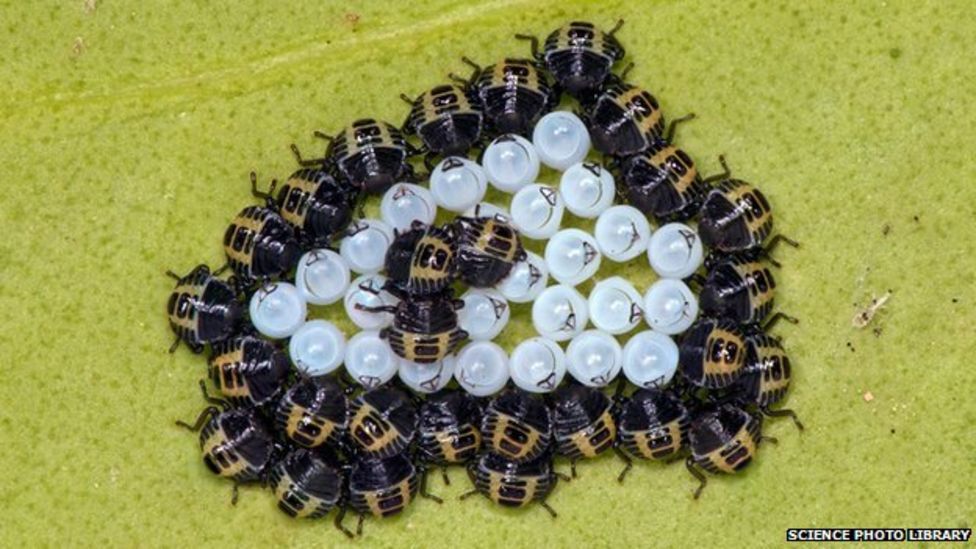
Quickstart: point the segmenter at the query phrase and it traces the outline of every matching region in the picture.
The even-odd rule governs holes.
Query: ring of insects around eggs
[[[287,343],[300,377],[291,389],[321,382],[345,360],[347,374],[364,389],[353,402],[354,425],[366,425],[357,413],[395,377],[420,396],[409,402],[433,402],[454,377],[468,399],[495,395],[511,380],[518,388],[502,392],[547,393],[557,390],[567,371],[581,384],[604,388],[622,371],[632,384],[642,388],[629,397],[618,395],[624,406],[653,401],[662,407],[657,415],[616,438],[610,429],[599,445],[581,446],[575,430],[559,441],[559,454],[573,458],[607,449],[614,438],[633,456],[660,460],[693,443],[691,465],[712,472],[732,472],[748,464],[761,438],[756,406],[766,415],[787,415],[788,410],[768,411],[768,405],[782,400],[790,381],[790,362],[779,340],[757,328],[771,310],[772,274],[764,291],[753,266],[720,279],[706,260],[704,314],[678,346],[666,334],[680,334],[697,319],[697,300],[681,279],[689,277],[699,284],[704,247],[735,266],[759,256],[773,225],[768,203],[759,190],[727,175],[701,180],[690,158],[662,135],[664,117],[654,97],[609,72],[624,53],[612,34],[577,21],[554,32],[534,61],[512,59],[481,69],[463,86],[437,86],[416,98],[405,130],[418,134],[428,150],[416,149],[393,126],[370,119],[359,120],[333,138],[325,159],[302,163],[319,167],[296,171],[277,196],[255,192],[267,205],[244,209],[228,231],[228,260],[236,274],[229,285],[213,277],[193,294],[179,281],[168,309],[171,319],[181,302],[184,316],[198,316],[194,326],[173,325],[177,335],[196,351],[211,343],[216,353],[237,339],[229,332],[238,326],[239,291],[292,291],[287,276],[299,249],[309,252],[299,260],[294,287],[301,301],[323,306],[343,298],[348,317],[363,330],[345,344],[342,332],[325,320],[305,321]],[[380,272],[395,234],[435,220],[437,206],[473,218],[504,218],[531,239],[547,239],[545,260],[534,253],[505,258],[504,269],[483,269],[478,276],[460,277],[461,284],[486,288],[466,292],[460,301],[436,288],[428,295],[391,284]],[[414,422],[406,422],[396,446],[384,446],[375,456],[352,458],[349,505],[358,512],[379,516],[398,513],[420,492],[425,464],[413,463],[398,451],[411,443]],[[516,506],[544,500],[556,479],[548,452],[532,463],[482,452],[468,444],[466,456],[447,463],[469,462],[476,488],[495,502]],[[208,455],[206,464],[218,473],[248,481],[269,473],[282,510],[293,516],[320,516],[336,504],[334,488],[316,494],[296,478],[300,471],[343,483],[293,451],[285,469],[255,454],[240,472]],[[644,254],[661,279],[642,297],[632,285],[616,277],[597,283],[587,300],[573,286],[596,274],[602,254],[619,263]],[[700,392],[716,390],[736,394],[735,406],[706,406],[706,411],[684,412],[673,418],[664,413],[668,397],[682,403],[675,388],[664,389],[677,370]],[[510,355],[492,341],[509,321],[509,303],[533,302],[531,322],[542,337],[523,338]],[[547,87],[544,64],[581,103],[585,121],[568,111],[548,112],[554,104],[544,100]],[[380,219],[359,219],[338,236],[362,191],[376,194],[390,188],[379,202]],[[324,391],[343,409],[307,424],[309,437],[319,427],[345,430],[345,397],[337,382]],[[602,391],[567,383],[549,402],[571,406],[588,394],[610,401]],[[519,107],[493,102],[503,110],[489,112],[484,90],[511,90],[518,75]],[[652,233],[645,213],[661,220],[685,220],[696,214],[701,203],[701,238],[689,226],[669,224]],[[560,230],[566,208],[577,217],[597,218],[592,236],[578,229]],[[250,388],[252,401],[273,393],[284,404],[292,390],[271,374],[265,392]],[[484,201],[488,180],[497,189],[513,193],[510,212]],[[409,157],[426,153],[430,190],[416,183]],[[497,135],[478,163],[458,156],[477,144],[483,128],[487,137]],[[558,188],[536,182],[541,162],[563,171]],[[266,337],[287,338],[294,326],[278,330],[252,311],[251,320]],[[641,209],[626,205],[612,206],[616,192],[612,170],[619,171],[625,196]],[[584,162],[591,145],[614,156],[606,166]],[[634,334],[623,348],[614,337],[635,329],[643,316],[654,329]],[[744,302],[733,291],[755,288],[770,299]],[[667,186],[634,166],[666,170]],[[570,261],[579,249],[594,259],[574,270]],[[226,288],[222,299],[208,299],[202,287]],[[457,219],[443,229],[450,238],[457,238]],[[226,428],[207,443],[234,438]],[[210,424],[229,419],[213,410]],[[473,341],[452,355],[467,334]],[[339,253],[327,249],[342,235]],[[744,448],[746,457],[737,461],[729,457]],[[332,447],[337,437],[316,436]],[[349,285],[350,271],[365,274]],[[436,349],[436,356],[415,352],[423,348]],[[391,411],[374,402],[378,416]],[[554,340],[569,341],[566,353]],[[547,288],[549,273],[559,284]],[[253,428],[260,446],[261,424]],[[237,401],[217,382],[223,396]],[[301,183],[321,183],[317,191]],[[704,185],[720,180],[707,194]],[[419,297],[431,302],[418,308]]]

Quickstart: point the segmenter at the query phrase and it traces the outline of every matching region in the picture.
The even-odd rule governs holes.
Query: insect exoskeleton
[[[671,460],[678,456],[689,444],[690,413],[682,401],[670,389],[644,388],[637,391],[623,401],[618,419],[618,435],[617,444],[630,456],[641,459],[658,460]],[[622,482],[631,467],[630,458],[623,456],[627,464],[617,479]]]
[[[661,221],[685,220],[697,214],[708,188],[708,182],[702,179],[692,158],[683,150],[672,145],[666,140],[654,139],[648,148],[637,154],[625,158],[620,164],[621,179],[624,185],[629,203],[643,212]]]
[[[268,341],[257,336],[243,335],[219,342],[214,344],[208,370],[211,380],[222,396],[236,406],[260,406],[266,404],[278,395],[285,383],[290,367],[288,356]]]
[[[745,345],[746,338],[739,326],[729,321],[709,318],[702,318],[689,329],[680,345],[679,368],[684,378],[696,386],[711,389],[718,389],[730,386],[743,373],[746,352]]]
[[[557,454],[571,459],[572,475],[576,476],[576,461],[595,457],[613,447],[617,434],[617,426],[613,412],[613,401],[599,389],[582,385],[572,384],[558,389],[553,393],[551,401],[553,434]]]
[[[425,492],[424,485],[424,471],[416,466],[405,454],[398,454],[388,458],[360,457],[354,459],[348,478],[349,505],[359,516],[357,535],[362,533],[363,519],[368,515],[380,518],[392,516],[401,512],[419,495],[440,503],[440,499]],[[341,524],[341,515],[337,520]]]
[[[728,177],[729,170],[726,165],[724,177],[706,195],[700,210],[698,229],[703,243],[715,251],[723,253],[732,253],[753,251],[759,255],[768,257],[770,251],[781,241],[795,247],[800,246],[797,242],[780,234],[770,237],[773,229],[773,218],[770,205],[764,194],[754,186],[741,180]],[[780,266],[775,260],[769,259],[771,264]]]
[[[278,508],[292,518],[301,518],[316,519],[324,517],[340,502],[342,496],[343,470],[335,456],[329,453],[300,448],[291,451],[271,469],[268,484],[275,496]]]
[[[409,144],[400,130],[386,122],[367,118],[357,120],[342,130],[333,140],[325,156],[332,159],[338,172],[354,186],[372,194],[380,194],[397,182],[414,179],[414,169],[407,159],[417,153]]]
[[[558,101],[558,93],[553,90],[544,73],[539,70],[533,60],[508,58],[483,68],[467,58],[462,59],[473,68],[474,72],[466,84],[477,98],[488,124],[496,135],[513,134],[528,136],[542,115],[550,111]]]
[[[243,284],[252,284],[258,280],[265,280],[282,274],[293,268],[301,253],[301,249],[289,224],[280,216],[269,208],[258,206],[250,206],[243,209],[229,225],[224,237],[224,249],[230,266]]]
[[[380,333],[381,337],[385,338],[396,355],[407,360],[423,364],[432,364],[455,352],[462,341],[467,337],[467,333],[459,327],[457,310],[463,307],[463,301],[454,299],[448,295],[436,295],[425,298],[404,298],[396,305],[389,305],[373,307],[357,306],[360,310],[371,312],[388,312],[394,315],[393,325],[383,329]]]
[[[349,420],[349,437],[360,452],[365,455],[382,458],[387,458],[402,452],[411,444],[417,432],[417,412],[415,404],[403,391],[389,386],[382,386],[373,390],[364,392],[350,402],[348,414]]]
[[[455,279],[457,268],[457,243],[450,230],[415,221],[409,230],[397,234],[388,249],[385,258],[385,266],[389,284],[396,289],[413,297],[425,297],[443,292]]]
[[[461,500],[479,493],[497,504],[509,507],[524,507],[533,502],[537,502],[547,510],[554,519],[558,514],[547,504],[546,500],[558,481],[558,477],[553,471],[551,458],[545,454],[531,461],[513,461],[489,451],[482,453],[480,457],[469,465],[468,473],[475,489],[462,495]]]
[[[517,230],[502,215],[470,217],[460,216],[455,218],[454,227],[458,237],[458,270],[462,281],[473,287],[490,287],[498,283],[510,273],[515,263],[525,260],[527,254],[523,247]]]
[[[792,367],[790,359],[778,338],[759,331],[746,337],[746,361],[743,373],[735,384],[744,402],[756,405],[763,415],[771,417],[790,417],[801,432],[804,428],[793,409],[772,409],[771,405],[778,403],[786,397],[792,377]]]
[[[608,156],[621,157],[633,155],[645,150],[662,138],[664,129],[664,115],[656,98],[644,89],[618,81],[613,81],[585,112],[585,120],[595,149]]]
[[[239,484],[255,481],[261,479],[273,462],[277,448],[271,432],[255,408],[240,408],[232,409],[227,401],[210,397],[207,392],[205,383],[202,379],[199,384],[205,400],[212,404],[200,413],[193,425],[177,420],[177,425],[192,431],[199,431],[199,442],[204,463],[209,470],[216,475],[230,479],[234,481],[232,504],[236,504]]]
[[[200,264],[184,277],[170,271],[166,273],[177,282],[167,302],[167,311],[170,327],[177,336],[169,352],[174,351],[182,340],[195,353],[203,352],[205,344],[217,342],[231,336],[241,317],[242,308],[235,291],[230,284],[212,275],[208,267]]]
[[[401,98],[411,105],[411,111],[403,127],[404,133],[418,135],[428,153],[426,160],[428,165],[435,155],[452,156],[464,156],[481,138],[483,119],[481,108],[476,98],[461,87],[454,85],[440,85],[426,91],[413,100],[403,94]]]
[[[275,411],[275,423],[277,428],[288,440],[303,447],[314,448],[325,446],[339,448],[348,431],[349,420],[347,414],[348,402],[344,391],[333,378],[325,376],[302,378],[287,391],[279,401]]]
[[[481,449],[482,436],[479,429],[481,412],[478,402],[464,390],[444,389],[427,397],[420,408],[420,418],[417,445],[418,454],[424,462],[444,466],[445,470],[448,465],[466,463],[475,457]],[[445,483],[450,483],[445,472],[444,477]]]
[[[702,286],[700,296],[701,309],[705,315],[727,319],[741,325],[755,325],[763,322],[772,310],[776,291],[776,282],[770,268],[754,254],[738,254],[718,256],[712,254],[706,262],[707,275]]]
[[[268,207],[274,209],[292,228],[298,240],[305,249],[326,247],[344,230],[351,220],[354,207],[359,195],[359,189],[346,183],[337,181],[326,170],[314,168],[304,168],[293,172],[279,188],[277,180],[273,180],[267,192],[257,190],[257,175],[251,172],[252,195],[265,201]]]
[[[539,51],[538,40],[533,36],[516,35],[517,38],[526,39],[532,41],[532,52],[534,57],[544,63],[560,88],[565,90],[572,96],[584,102],[599,91],[609,76],[612,66],[625,56],[625,51],[614,35],[623,25],[622,19],[607,33],[596,28],[592,23],[579,21],[570,23],[555,30],[546,38],[542,51]]]
[[[702,469],[713,474],[725,473],[729,474],[737,472],[747,466],[753,459],[760,443],[764,440],[775,442],[771,437],[764,437],[761,433],[761,419],[731,404],[725,404],[712,411],[704,412],[693,420],[690,432],[691,454],[686,461],[687,469],[700,483],[694,494],[695,500],[699,497],[707,482],[706,478],[698,469]]]
[[[518,389],[508,389],[491,400],[482,418],[481,431],[488,450],[506,459],[521,462],[532,460],[548,451],[552,440],[552,419],[548,409],[540,398]]]

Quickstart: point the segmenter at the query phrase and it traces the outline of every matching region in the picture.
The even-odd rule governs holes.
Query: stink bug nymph
[[[167,302],[167,312],[170,326],[177,336],[170,349],[173,353],[182,340],[195,353],[202,352],[205,344],[217,342],[231,336],[241,316],[241,305],[231,285],[212,275],[208,267],[202,264],[195,267],[188,275],[180,276],[168,270],[167,274],[177,282]]]
[[[415,405],[405,393],[393,387],[384,386],[361,394],[349,404],[349,435],[358,450],[365,455],[380,458],[388,458],[404,451],[413,441],[417,428],[417,413]]]
[[[468,466],[468,475],[474,485],[474,489],[460,496],[462,500],[479,493],[499,505],[518,508],[523,507],[533,502],[538,502],[555,519],[558,513],[545,501],[557,482],[558,478],[552,467],[551,458],[547,456],[541,456],[533,461],[523,462],[514,461],[490,452],[485,452]]]
[[[799,430],[803,430],[803,426],[794,411],[787,409],[774,410],[769,407],[786,397],[792,375],[791,362],[779,339],[761,332],[747,336],[746,364],[742,375],[737,382],[736,387],[741,393],[745,402],[755,404],[764,415],[772,417],[789,416]]]
[[[387,250],[385,258],[385,267],[389,282],[395,289],[414,297],[424,297],[441,293],[453,282],[456,272],[456,264],[457,244],[452,234],[444,228],[427,225],[419,221],[414,221],[409,230],[397,234]]]
[[[734,473],[746,467],[754,457],[761,441],[776,442],[772,437],[766,437],[761,434],[761,420],[730,404],[725,404],[710,412],[704,413],[693,420],[690,432],[690,439],[692,454],[686,459],[686,465],[690,473],[700,482],[694,494],[695,500],[699,497],[707,482],[706,478],[698,469],[702,469],[713,474],[725,473],[729,474]]]
[[[550,111],[558,101],[558,95],[548,83],[544,74],[538,70],[534,61],[523,59],[505,59],[493,65],[482,68],[464,56],[463,61],[474,69],[471,79],[464,83],[477,98],[482,108],[487,123],[496,135],[513,134],[528,136],[542,115]]]
[[[718,389],[730,386],[742,374],[745,363],[746,345],[746,337],[738,325],[727,320],[704,318],[698,321],[689,329],[680,345],[679,368],[684,378],[696,386],[711,389]]]
[[[510,273],[515,263],[525,260],[527,254],[522,245],[518,232],[503,216],[497,215],[492,217],[480,216],[474,217],[458,216],[454,222],[454,228],[458,238],[458,270],[462,281],[473,287],[491,287],[498,283]]]
[[[483,116],[478,103],[463,89],[454,85],[441,85],[424,92],[414,100],[404,95],[400,97],[411,105],[411,111],[404,125],[403,131],[408,134],[418,134],[428,153],[425,159],[428,165],[434,155],[453,156],[464,156],[480,139],[482,130]]]
[[[615,80],[607,88],[585,112],[585,121],[595,149],[608,156],[622,157],[636,154],[648,148],[656,141],[662,139],[664,127],[664,117],[658,101],[647,90]]]
[[[427,493],[424,487],[424,471],[419,471],[406,455],[398,454],[387,458],[363,457],[355,460],[349,473],[349,505],[359,516],[356,534],[361,536],[364,519],[366,515],[383,518],[395,515],[403,511],[416,497],[418,489],[421,496],[441,503],[441,499]],[[338,524],[342,524],[340,515]]]
[[[442,466],[445,484],[450,484],[445,470],[448,465],[466,463],[475,457],[481,449],[482,437],[479,428],[481,410],[476,400],[464,390],[445,389],[427,397],[421,406],[417,449],[419,455],[424,462]]]
[[[329,170],[334,168],[343,179],[354,188],[370,194],[381,194],[398,181],[412,181],[415,177],[409,158],[418,153],[406,140],[400,130],[386,122],[368,118],[356,120],[333,137],[320,131],[313,132],[316,137],[329,141],[329,145],[323,158],[313,159],[304,159],[294,144],[290,146],[299,164],[306,167],[318,167]]]
[[[655,139],[647,149],[620,162],[621,177],[629,203],[646,214],[654,217],[660,221],[685,220],[697,214],[710,183],[726,177],[727,173],[702,179],[692,158],[684,151],[670,144],[671,134],[665,140]],[[672,121],[669,134],[673,131],[675,124],[690,117],[685,117]]]
[[[614,405],[610,398],[597,388],[574,384],[565,386],[557,390],[552,396],[552,413],[553,433],[557,453],[571,460],[572,477],[576,478],[576,462],[581,459],[593,458],[613,447],[617,434],[617,426],[613,414]]]
[[[585,102],[599,91],[609,76],[612,66],[624,57],[625,51],[614,35],[624,25],[621,19],[609,32],[603,32],[588,22],[572,22],[552,32],[546,39],[542,51],[539,51],[538,41],[534,36],[516,35],[517,38],[531,41],[533,56],[544,64],[555,79],[559,87],[565,90],[572,96]]]
[[[710,256],[706,265],[708,272],[701,289],[700,300],[701,309],[705,315],[729,319],[737,324],[754,325],[763,322],[772,310],[776,291],[776,282],[770,268],[764,263],[750,254],[736,254],[717,258]]]
[[[698,228],[702,242],[707,246],[721,253],[732,253],[758,250],[758,254],[766,256],[780,241],[784,241],[794,247],[799,247],[798,243],[780,234],[773,237],[766,242],[773,230],[773,219],[770,205],[763,193],[753,186],[741,180],[726,177],[707,193],[701,208]],[[778,267],[778,263],[771,259],[771,263]]]
[[[339,183],[326,170],[309,168],[294,171],[279,189],[277,180],[273,180],[267,193],[257,190],[257,175],[251,172],[252,195],[266,201],[268,207],[274,209],[293,229],[297,238],[305,249],[320,248],[329,245],[334,238],[345,229],[351,220],[353,208],[359,193],[358,189],[347,184]]]
[[[523,462],[532,460],[548,451],[552,437],[552,420],[549,411],[542,401],[526,392],[510,388],[491,400],[482,418],[481,429],[488,450],[508,460]]]
[[[343,471],[334,456],[305,449],[295,449],[288,454],[271,469],[268,483],[276,498],[278,509],[293,518],[319,519],[325,516],[341,501],[343,485]],[[347,536],[352,537],[352,533],[340,527]]]
[[[223,397],[236,406],[261,406],[275,398],[283,387],[290,369],[290,363],[287,355],[268,341],[256,336],[246,335],[236,337],[214,344],[208,370],[211,380]]]
[[[223,244],[229,265],[240,279],[242,284],[249,285],[260,279],[268,279],[289,271],[296,263],[300,254],[300,247],[294,236],[291,226],[274,211],[265,207],[249,206],[242,210],[234,219],[226,231]]]
[[[358,309],[370,312],[386,312],[394,315],[393,325],[382,330],[380,335],[388,340],[390,347],[396,355],[407,360],[423,364],[432,364],[453,353],[467,336],[467,332],[460,328],[458,322],[457,310],[463,307],[464,301],[452,299],[448,296],[434,296],[427,298],[404,298],[395,306],[368,307],[357,304]]]
[[[200,431],[199,440],[204,462],[208,469],[216,475],[234,480],[232,504],[236,504],[239,484],[261,479],[271,464],[276,449],[273,441],[272,434],[254,408],[231,409],[226,401],[209,397],[205,384],[201,379],[200,384],[204,397],[207,401],[220,407],[210,406],[203,410],[193,425],[177,420],[177,425],[192,431]]]
[[[620,454],[627,464],[617,478],[621,483],[632,466],[629,456],[642,459],[657,460],[671,460],[678,456],[689,444],[688,433],[691,421],[690,413],[680,399],[670,391],[656,388],[644,388],[635,392],[623,402],[618,420],[618,438],[617,443],[627,454]]]
[[[277,428],[288,440],[303,447],[314,448],[325,446],[339,448],[348,430],[347,399],[344,391],[335,380],[329,377],[302,378],[285,393],[279,401],[275,411],[275,423]]]

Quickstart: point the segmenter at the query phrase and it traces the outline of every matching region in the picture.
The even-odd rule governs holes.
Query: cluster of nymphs
[[[507,59],[475,71],[408,100],[412,107],[403,128],[372,119],[358,120],[332,137],[322,159],[306,159],[292,146],[301,168],[265,193],[252,173],[252,192],[262,203],[242,209],[225,233],[224,245],[231,276],[225,280],[202,265],[178,279],[167,308],[176,337],[198,353],[210,346],[209,377],[220,398],[204,395],[209,405],[190,429],[199,430],[204,464],[237,484],[260,481],[273,491],[279,507],[290,516],[318,518],[335,509],[335,525],[352,537],[341,521],[348,508],[362,517],[397,514],[419,494],[440,501],[425,490],[427,469],[465,464],[476,493],[508,507],[545,502],[559,477],[552,459],[566,457],[576,475],[576,462],[613,449],[626,463],[621,482],[633,458],[670,461],[682,458],[699,482],[697,499],[709,473],[735,473],[750,462],[762,441],[762,417],[794,414],[769,408],[784,398],[791,379],[791,365],[778,337],[766,334],[773,320],[793,318],[772,311],[775,288],[768,251],[782,236],[771,237],[771,208],[760,190],[725,173],[702,179],[689,155],[671,143],[678,118],[667,126],[656,98],[610,70],[625,54],[614,34],[577,21],[552,32],[541,49],[531,36],[534,59]],[[643,296],[621,276],[601,280],[585,298],[575,287],[596,274],[601,258],[626,263],[644,254],[659,278]],[[532,304],[532,321],[539,336],[520,338],[510,356],[493,341],[509,320],[511,302]],[[348,340],[334,322],[307,319],[308,306],[341,302],[360,331]],[[564,212],[596,220],[593,233],[560,227]],[[488,184],[513,195],[508,209],[483,202]],[[379,219],[363,219],[361,204],[368,195],[382,195]],[[561,173],[559,187],[536,183],[541,163]],[[546,240],[544,258],[524,250],[521,238]],[[579,106],[578,113],[555,109],[564,97]],[[436,224],[438,209],[454,212],[448,224]],[[646,322],[649,328],[630,336],[623,347],[617,340]],[[604,162],[587,162],[592,147]],[[458,300],[453,292],[461,285],[469,288]],[[425,174],[411,160],[422,156]]]

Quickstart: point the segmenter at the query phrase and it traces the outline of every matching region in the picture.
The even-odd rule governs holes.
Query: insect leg
[[[766,417],[790,417],[800,432],[805,428],[798,418],[797,414],[792,409],[784,409],[774,410],[769,408],[769,406],[764,406],[759,409]]]
[[[685,461],[687,470],[699,481],[699,485],[694,494],[694,499],[698,499],[700,496],[707,483],[707,479],[703,473],[696,468],[693,458],[690,456]]]
[[[215,407],[210,406],[204,409],[199,415],[193,425],[187,423],[180,420],[176,420],[175,424],[186,429],[194,432],[199,431],[206,422],[214,415],[218,414],[219,410]]]

